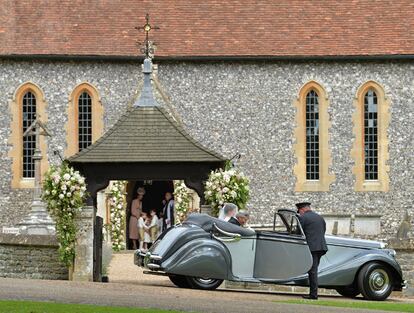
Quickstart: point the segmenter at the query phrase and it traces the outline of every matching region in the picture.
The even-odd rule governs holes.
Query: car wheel
[[[193,277],[187,276],[187,281],[192,288],[198,289],[209,290],[213,290],[219,287],[223,281],[224,280],[217,279],[203,278],[197,277]]]
[[[181,275],[170,275],[168,276],[171,282],[178,287],[183,288],[190,288],[190,286],[188,282],[187,281],[186,277]]]
[[[365,299],[381,301],[386,299],[391,293],[393,288],[392,276],[388,268],[381,264],[377,263],[369,263],[364,266],[361,270],[358,275],[358,285],[361,292]]]
[[[341,295],[348,298],[354,298],[360,294],[360,292],[357,287],[351,286],[347,286],[343,287],[340,287],[335,290]]]

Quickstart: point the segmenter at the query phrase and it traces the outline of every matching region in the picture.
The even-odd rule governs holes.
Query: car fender
[[[229,270],[231,267],[231,258],[227,249],[220,243],[211,239],[200,238],[200,239],[193,240],[185,244],[174,252],[168,259],[162,262],[161,266],[166,274],[171,274],[209,278],[220,279],[228,279],[229,274]]]
[[[322,286],[344,286],[351,285],[354,281],[359,270],[366,264],[372,262],[377,262],[385,264],[389,266],[393,270],[394,274],[398,275],[397,279],[402,280],[402,275],[400,267],[394,258],[384,252],[377,252],[369,250],[365,253],[361,254],[342,264],[328,267],[319,273],[319,284]]]

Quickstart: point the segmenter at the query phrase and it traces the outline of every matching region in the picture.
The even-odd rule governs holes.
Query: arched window
[[[36,136],[32,135],[27,135],[29,136],[23,137],[23,143],[22,147],[23,151],[23,178],[34,178],[35,174],[33,156],[36,146]],[[30,90],[24,94],[22,101],[22,133],[24,133],[30,126],[36,118],[36,97]]]
[[[65,156],[68,157],[81,151],[89,146],[101,136],[103,132],[103,109],[98,92],[95,87],[88,83],[81,83],[74,89],[69,99],[69,103],[67,111],[68,119],[65,127],[66,131],[66,138],[67,146],[65,152]]]
[[[78,147],[79,151],[83,150],[92,144],[92,100],[88,92],[84,90],[80,95],[78,99]]]
[[[319,170],[319,110],[318,95],[316,91],[312,90],[306,95],[306,180],[319,180],[320,175]]]
[[[326,92],[322,86],[316,82],[312,81],[302,87],[297,98],[294,103],[297,110],[296,117],[297,126],[295,130],[295,135],[296,143],[294,146],[297,162],[294,168],[294,172],[296,176],[296,182],[295,191],[328,191],[330,184],[335,178],[334,174],[329,174],[329,167],[331,164],[331,156],[328,144],[329,138],[329,129],[330,123],[327,109],[329,104]]]
[[[369,81],[360,87],[354,101],[355,112],[353,116],[354,130],[355,139],[351,155],[355,161],[353,170],[356,179],[355,186],[355,191],[387,191],[389,187],[389,183],[388,172],[389,168],[386,164],[388,157],[388,145],[387,130],[389,122],[389,100],[386,98],[384,90],[377,82]]]
[[[23,137],[24,133],[27,129],[37,117],[45,124],[47,121],[46,102],[42,91],[35,83],[29,82],[18,87],[10,103],[10,107],[12,119],[10,127],[11,133],[9,140],[12,147],[9,154],[12,160],[12,180],[11,182],[12,188],[34,188],[34,183],[35,169],[34,167],[33,154],[36,147],[36,139],[34,135]],[[41,177],[48,168],[47,146],[44,136],[40,136],[39,140],[40,144],[40,150],[43,157],[40,164],[41,170]]]
[[[364,160],[365,164],[364,169],[365,175],[365,180],[378,180],[378,130],[377,126],[378,122],[377,105],[377,96],[374,90],[368,90],[364,97]]]

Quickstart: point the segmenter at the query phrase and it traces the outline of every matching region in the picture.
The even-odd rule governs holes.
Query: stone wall
[[[414,213],[411,203],[414,190],[413,163],[410,147],[414,133],[414,127],[411,122],[414,115],[414,83],[413,76],[414,64],[410,62],[367,62],[291,63],[287,62],[237,63],[161,63],[158,67],[158,76],[166,101],[158,95],[159,101],[178,114],[189,133],[204,145],[230,158],[238,152],[243,155],[237,165],[251,180],[251,217],[254,224],[271,223],[274,210],[292,206],[295,202],[310,200],[321,213],[368,214],[380,214],[381,239],[394,236],[406,208],[412,217]],[[65,147],[64,125],[67,121],[66,112],[69,96],[77,84],[87,81],[97,88],[104,108],[104,126],[108,130],[137,95],[142,78],[141,64],[135,63],[82,62],[34,62],[0,61],[0,108],[5,114],[0,115],[0,211],[0,225],[10,226],[26,214],[28,209],[27,192],[10,189],[11,161],[8,156],[10,129],[9,101],[20,84],[32,80],[44,91],[48,115],[48,127],[54,136],[48,140],[49,163],[56,163],[58,159],[51,151],[58,150],[62,155]],[[354,192],[353,160],[350,154],[353,142],[352,123],[353,103],[358,87],[370,80],[374,80],[381,84],[390,100],[391,122],[388,130],[389,144],[390,192]],[[293,171],[296,160],[293,149],[295,121],[295,109],[293,102],[301,87],[310,80],[316,80],[326,89],[330,104],[328,110],[331,122],[329,138],[333,163],[329,171],[337,176],[328,192],[294,192],[296,178]]]
[[[405,295],[412,296],[414,295],[414,238],[409,239],[407,238],[402,240],[400,239],[391,239],[389,242],[389,247],[397,251],[396,258],[401,267],[403,272],[404,278],[407,282],[407,288],[403,292]]]
[[[34,236],[7,234],[0,234],[0,277],[17,278],[44,279],[68,279],[68,269],[60,262],[57,251],[58,245],[55,237],[51,236]]]

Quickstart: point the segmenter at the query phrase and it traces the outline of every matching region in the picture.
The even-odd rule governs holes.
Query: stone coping
[[[388,244],[387,248],[391,248],[395,250],[404,251],[410,251],[414,252],[414,238],[400,239],[394,238],[389,240],[388,239]]]
[[[0,245],[13,245],[30,246],[53,247],[59,247],[58,242],[55,235],[36,235],[14,234],[0,234]]]

